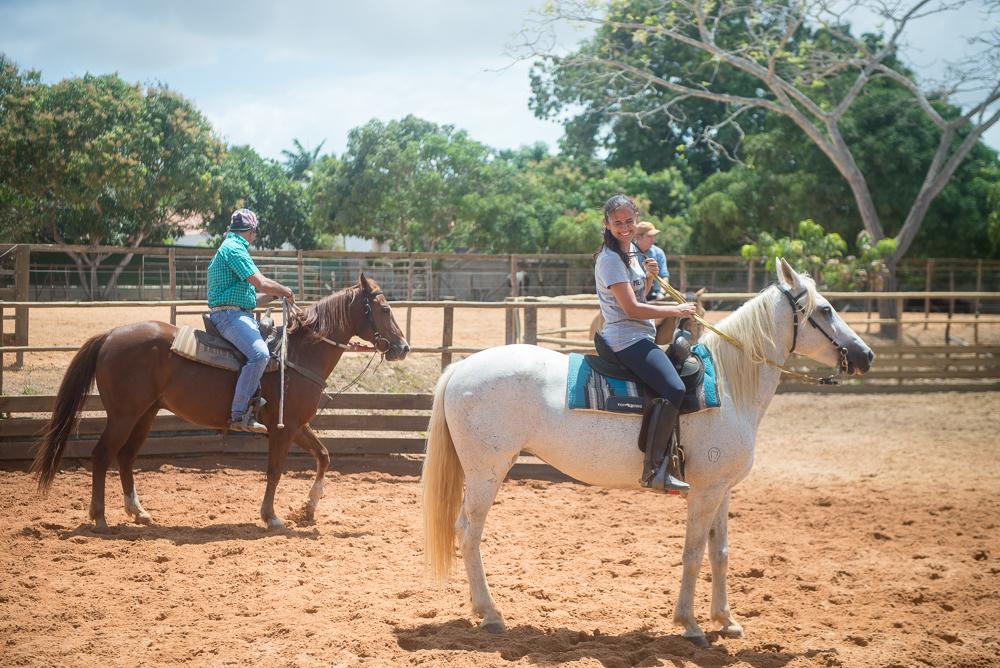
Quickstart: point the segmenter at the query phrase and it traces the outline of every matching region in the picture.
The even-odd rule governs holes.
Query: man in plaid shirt
[[[249,246],[256,238],[258,222],[255,214],[247,209],[239,209],[232,214],[229,232],[210,264],[207,273],[208,302],[211,322],[222,336],[235,345],[248,359],[240,373],[232,406],[230,429],[258,433],[267,433],[266,427],[255,420],[249,408],[249,400],[256,391],[269,359],[269,351],[258,329],[258,323],[252,315],[257,303],[256,291],[273,296],[287,298],[294,304],[294,296],[289,288],[262,275],[249,255]]]

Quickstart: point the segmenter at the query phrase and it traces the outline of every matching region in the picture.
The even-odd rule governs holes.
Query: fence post
[[[523,343],[537,346],[537,315],[538,309],[534,306],[525,306],[524,311],[524,332]]]
[[[303,250],[299,249],[297,252],[298,287],[298,299],[301,301],[305,301],[304,279],[304,259]]]
[[[505,345],[518,344],[517,318],[516,308],[512,307],[505,308]],[[515,302],[514,298],[509,297],[504,300],[509,304]]]
[[[176,250],[172,246],[168,251],[168,265],[169,287],[169,299],[172,301],[176,299]],[[170,306],[170,325],[176,325],[176,306]]]
[[[684,256],[681,256],[679,261],[680,269],[679,288],[679,292],[684,293],[687,287],[686,266],[686,260]]]
[[[928,330],[928,322],[930,310],[930,299],[929,294],[931,291],[934,260],[929,258],[926,262],[925,292],[929,293],[925,300],[925,321],[924,330]]]
[[[567,328],[567,310],[564,306],[560,310],[560,329],[564,330],[561,332],[561,338],[567,338],[567,333],[565,330]]]
[[[517,269],[518,263],[516,254],[512,254],[510,257],[510,268],[511,296],[515,298],[519,296],[517,276]]]
[[[974,342],[977,346],[979,344],[978,331],[978,322],[980,315],[980,301],[978,297],[974,301]],[[977,268],[976,291],[981,293],[982,289],[983,261],[984,260],[980,259],[977,262]]]
[[[30,301],[30,249],[28,245],[22,244],[17,247],[15,262],[15,301]],[[15,308],[15,339],[16,345],[25,346],[29,345],[29,308]],[[24,354],[19,352],[16,356],[16,368],[23,368]]]
[[[443,323],[442,347],[451,348],[453,341],[453,326],[454,306],[444,306]],[[452,361],[452,355],[449,351],[441,354],[441,367],[443,371]],[[454,299],[445,298],[450,301]]]
[[[414,252],[409,254],[408,266],[407,285],[407,300],[412,301],[414,297],[414,287],[413,283],[414,265]],[[408,306],[406,314],[406,339],[409,344],[411,341],[411,322],[412,308]]]
[[[895,316],[897,331],[897,345],[903,345],[903,301],[904,301],[902,297],[897,297],[896,300],[896,318]]]
[[[3,396],[3,370],[4,356],[2,352],[2,349],[5,344],[4,339],[4,322],[3,324],[4,310],[2,307],[2,303],[0,303],[0,396]]]
[[[750,259],[748,262],[748,277],[747,292],[751,294],[754,292],[754,260]]]

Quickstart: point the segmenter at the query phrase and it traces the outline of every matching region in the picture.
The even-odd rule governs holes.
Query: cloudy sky
[[[441,124],[451,124],[467,130],[472,138],[501,149],[543,141],[554,150],[562,129],[558,123],[536,119],[527,107],[530,94],[527,63],[515,63],[504,54],[505,44],[515,43],[529,9],[542,0],[382,0],[374,2],[305,0],[280,2],[258,0],[226,1],[0,0],[0,49],[24,68],[40,69],[47,83],[77,74],[117,72],[128,81],[163,82],[194,101],[229,143],[248,143],[265,156],[276,158],[297,139],[310,149],[325,140],[323,152],[343,153],[347,132],[375,117],[385,121],[411,114]],[[943,58],[962,48],[962,39],[982,18],[972,9],[944,20],[932,19],[913,32],[913,63],[928,74],[940,69]],[[571,47],[580,33],[567,30],[561,37]],[[1000,126],[987,137],[990,144],[1000,147]],[[858,21],[875,25],[869,17]]]

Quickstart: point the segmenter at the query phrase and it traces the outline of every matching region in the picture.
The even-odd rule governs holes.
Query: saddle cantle
[[[645,385],[642,380],[623,365],[598,332],[595,336],[595,346],[599,355],[570,355],[570,368],[567,386],[570,409],[584,409],[641,415]],[[710,353],[703,345],[691,347],[685,331],[677,336],[674,343],[665,347],[664,351],[677,370],[686,388],[686,393],[681,405],[680,414],[694,413],[720,405],[715,370]]]

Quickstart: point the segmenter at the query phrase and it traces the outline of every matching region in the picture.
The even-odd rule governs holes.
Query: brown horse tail
[[[51,418],[47,426],[43,444],[31,467],[31,471],[37,474],[38,478],[37,492],[43,496],[47,494],[52,484],[70,437],[78,421],[78,415],[86,401],[95,379],[98,355],[109,334],[105,332],[86,341],[72,360],[65,374],[58,392]]]

